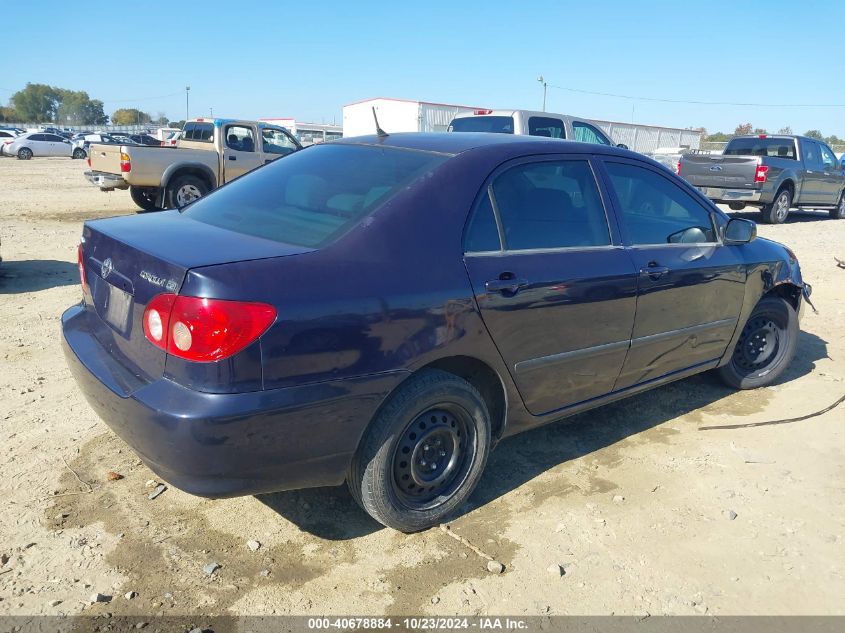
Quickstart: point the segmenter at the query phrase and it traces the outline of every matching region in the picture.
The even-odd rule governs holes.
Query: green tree
[[[115,111],[111,117],[112,123],[116,125],[134,125],[138,124],[143,125],[151,122],[151,116],[147,113],[135,108],[123,108]]]
[[[101,125],[108,122],[108,118],[104,113],[102,101],[90,99],[86,91],[73,91],[62,89],[56,89],[60,98],[60,102],[57,112],[57,121],[63,124],[84,125]]]
[[[753,125],[750,123],[744,123],[746,124],[741,124],[736,127],[734,134],[737,135],[747,135],[751,133],[753,129]]]
[[[824,138],[822,134],[819,130],[810,130],[806,132],[805,132],[804,136],[815,139],[820,140],[824,140]]]
[[[0,121],[5,122],[18,122],[18,116],[16,111],[13,107],[9,106],[9,107],[0,106]]]
[[[768,134],[767,130],[763,128],[755,128],[753,131],[754,134],[763,135]]]
[[[792,129],[790,126],[786,126],[784,127],[783,127],[778,130],[778,134],[788,135],[792,135],[793,133]]]
[[[180,129],[184,128],[185,120],[179,120],[177,121],[169,121],[168,123],[168,127],[170,127]]]
[[[21,119],[25,122],[33,122],[38,123],[54,121],[60,101],[60,96],[56,89],[48,85],[27,83],[25,88],[13,94],[11,102]]]

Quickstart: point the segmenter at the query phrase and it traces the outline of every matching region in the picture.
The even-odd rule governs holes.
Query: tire
[[[772,204],[764,205],[761,210],[763,222],[770,224],[778,224],[782,223],[787,219],[789,211],[792,205],[792,191],[788,188],[783,188],[778,191]]]
[[[17,155],[18,159],[23,160],[29,160],[33,157],[33,153],[31,149],[26,147],[18,149]]]
[[[444,371],[427,369],[406,381],[389,399],[368,428],[352,461],[347,477],[347,484],[353,497],[366,512],[383,525],[404,532],[414,532],[438,525],[467,499],[479,481],[490,451],[491,441],[491,423],[486,403],[478,391],[465,380]]]
[[[829,211],[830,218],[835,219],[845,219],[845,191],[843,191],[838,202],[837,206]]]
[[[731,360],[717,370],[720,377],[727,385],[739,389],[752,389],[767,386],[775,382],[786,369],[794,357],[800,332],[797,315],[791,304],[783,298],[774,296],[765,296],[760,300],[747,321],[732,353]]]
[[[130,186],[130,195],[134,203],[142,209],[146,211],[151,211],[162,210],[157,204],[157,199],[159,195],[159,189],[154,187],[142,187]]]
[[[73,150],[72,158],[75,159],[84,159],[88,156],[84,149],[78,148],[77,148]]]
[[[176,209],[181,208],[193,201],[207,194],[210,189],[204,180],[192,175],[188,174],[175,177],[167,187],[167,204],[168,208]]]
[[[740,211],[744,209],[745,209],[746,205],[744,202],[730,202],[728,206],[731,210],[736,211]]]

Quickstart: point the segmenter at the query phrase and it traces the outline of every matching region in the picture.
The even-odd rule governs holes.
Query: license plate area
[[[106,282],[107,291],[103,308],[103,317],[106,322],[120,333],[125,335],[129,332],[130,326],[130,319],[132,303],[132,295],[118,287]]]

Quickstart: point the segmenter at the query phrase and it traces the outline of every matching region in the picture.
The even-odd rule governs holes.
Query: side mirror
[[[623,143],[620,143],[615,146],[622,149],[629,149],[628,145],[627,145]]]
[[[743,244],[748,243],[755,239],[757,234],[756,225],[753,221],[741,218],[731,218],[725,227],[724,240],[727,245]]]

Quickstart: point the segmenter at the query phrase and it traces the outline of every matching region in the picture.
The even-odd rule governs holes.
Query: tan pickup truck
[[[134,145],[110,145],[92,144],[89,149],[87,179],[102,190],[128,189],[133,200],[141,209],[150,210],[182,207],[212,190],[262,165],[301,149],[299,142],[284,128],[254,121],[198,118],[185,123],[180,140],[175,148]]]

